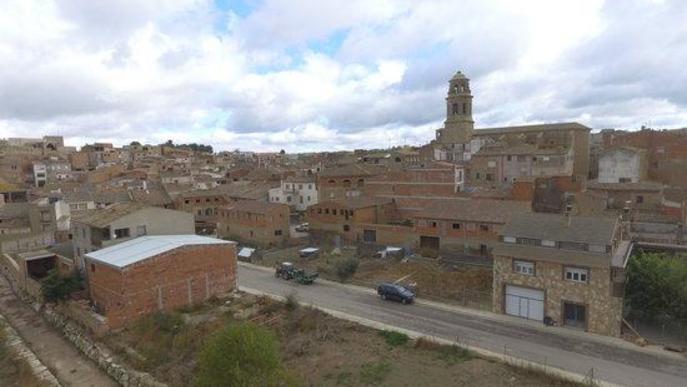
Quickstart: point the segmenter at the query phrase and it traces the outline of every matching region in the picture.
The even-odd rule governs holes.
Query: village
[[[531,329],[554,329],[561,335],[609,337],[632,346],[684,351],[687,341],[677,330],[656,329],[636,299],[637,278],[629,268],[647,254],[683,257],[687,249],[687,131],[644,128],[638,131],[596,130],[574,122],[493,128],[474,128],[470,80],[459,70],[447,84],[445,123],[433,140],[420,147],[398,146],[385,149],[308,153],[213,152],[212,144],[130,144],[118,147],[108,142],[67,146],[61,136],[0,139],[0,270],[4,301],[0,313],[7,316],[10,297],[38,312],[35,317],[49,322],[115,381],[123,386],[190,385],[194,379],[194,353],[203,340],[229,320],[246,321],[277,331],[282,340],[290,376],[309,385],[401,384],[406,375],[390,371],[390,362],[378,360],[382,351],[414,374],[426,351],[435,352],[421,385],[439,385],[456,377],[525,380],[528,385],[581,383],[585,380],[527,372],[506,363],[483,370],[489,358],[470,352],[450,352],[462,343],[447,347],[418,337],[413,350],[405,350],[374,333],[373,327],[326,312],[337,305],[307,305],[298,293],[325,287],[349,286],[377,302],[377,297],[422,305],[432,304],[521,322]],[[370,360],[362,365],[330,358],[331,345],[351,356]],[[264,289],[244,278],[264,272]],[[291,290],[280,296],[273,286]]]

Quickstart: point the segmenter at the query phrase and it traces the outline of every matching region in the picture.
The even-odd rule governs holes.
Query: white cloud
[[[685,124],[687,41],[687,4],[678,0],[613,2],[598,0],[559,2],[536,0],[514,2],[503,0],[458,2],[447,0],[405,1],[344,1],[270,0],[252,3],[258,7],[244,18],[217,8],[211,0],[120,0],[103,3],[83,0],[8,0],[0,14],[0,137],[63,132],[71,143],[109,139],[121,144],[135,140],[212,143],[217,149],[312,150],[385,146],[406,143],[420,144],[429,141],[443,120],[446,82],[458,68],[472,77],[477,126],[575,120],[596,127],[681,126]]]

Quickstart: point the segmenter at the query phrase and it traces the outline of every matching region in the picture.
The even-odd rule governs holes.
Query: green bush
[[[184,321],[182,315],[179,313],[174,312],[172,313],[161,312],[157,312],[153,314],[153,321],[155,325],[161,332],[174,334],[179,332],[184,325]]]
[[[378,333],[382,336],[389,345],[394,346],[400,346],[405,344],[409,341],[409,337],[405,334],[400,332],[383,330]]]
[[[672,322],[687,325],[687,259],[683,257],[675,257],[664,254],[650,253],[643,253],[631,258],[628,264],[625,294],[626,309],[631,316],[661,322]]]
[[[294,379],[284,371],[281,365],[277,339],[274,333],[268,329],[249,323],[238,323],[230,325],[213,335],[205,344],[199,353],[198,360],[196,385],[200,387],[218,387],[222,386],[241,387],[295,385]]]
[[[71,293],[82,288],[82,279],[77,271],[70,275],[66,276],[61,275],[57,270],[53,269],[48,272],[48,274],[41,282],[42,295],[47,302],[56,302],[67,299]]]
[[[359,264],[358,260],[355,258],[343,258],[335,262],[334,266],[337,277],[341,282],[344,282],[351,278],[356,272]]]

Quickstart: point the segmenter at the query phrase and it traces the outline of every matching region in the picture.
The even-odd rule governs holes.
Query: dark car
[[[400,285],[391,283],[381,283],[377,288],[377,292],[383,300],[390,300],[399,301],[404,304],[412,303],[414,301],[415,295],[412,291]]]

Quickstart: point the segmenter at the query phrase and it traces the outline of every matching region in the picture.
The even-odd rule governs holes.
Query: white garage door
[[[539,321],[543,321],[544,313],[544,292],[541,290],[532,289],[509,285],[506,285],[506,314]]]

